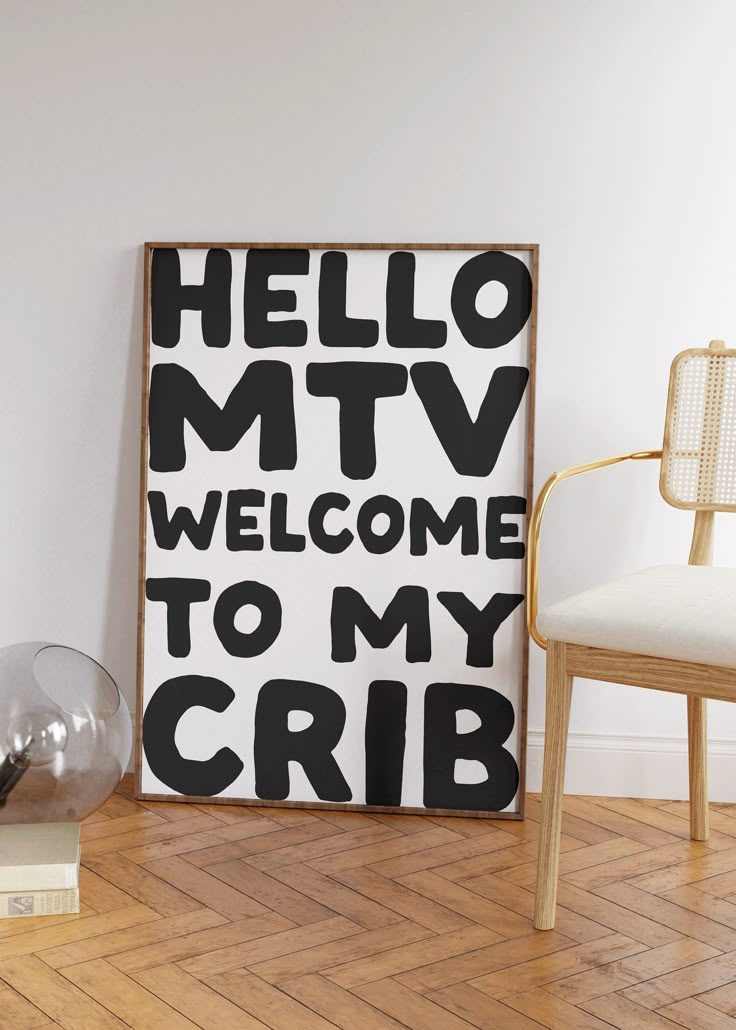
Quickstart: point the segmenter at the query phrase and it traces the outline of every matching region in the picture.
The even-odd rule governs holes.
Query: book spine
[[[73,889],[0,893],[0,918],[78,913],[80,908],[78,887]]]

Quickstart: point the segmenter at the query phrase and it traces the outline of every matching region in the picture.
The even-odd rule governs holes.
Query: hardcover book
[[[41,824],[19,824],[0,826],[0,893],[31,894],[38,892],[75,890],[78,886],[80,851],[80,828],[78,823],[45,823]]]

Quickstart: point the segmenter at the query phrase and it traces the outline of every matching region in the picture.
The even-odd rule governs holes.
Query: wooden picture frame
[[[141,475],[136,730],[135,773],[135,796],[143,800],[187,801],[203,803],[250,804],[261,807],[333,809],[512,819],[523,819],[526,778],[528,664],[528,638],[526,632],[519,633],[521,679],[515,716],[515,736],[518,741],[518,789],[513,797],[519,801],[516,809],[499,811],[400,804],[379,804],[277,798],[181,793],[147,789],[143,774],[144,751],[143,746],[145,700],[144,681],[146,646],[146,561],[150,519],[147,502],[149,486],[149,411],[153,345],[151,337],[152,263],[156,251],[175,251],[185,256],[191,251],[227,251],[235,260],[240,251],[298,251],[347,253],[367,251],[388,251],[396,253],[451,252],[504,253],[524,262],[530,277],[530,305],[528,317],[515,339],[525,335],[528,378],[522,401],[526,417],[522,424],[525,442],[523,488],[526,501],[526,517],[521,520],[520,534],[525,541],[532,496],[537,311],[538,299],[539,250],[538,244],[392,244],[340,243],[165,243],[145,243],[144,281],[143,368],[141,434]],[[277,345],[272,352],[264,351],[264,357],[283,360],[286,349]],[[524,616],[522,603],[515,614],[523,626]],[[481,546],[477,560],[489,566]],[[416,357],[424,359],[432,353],[422,349]],[[484,670],[476,669],[474,678],[481,679]],[[467,262],[473,256],[462,253],[458,256]],[[344,317],[349,321],[354,319],[343,307]],[[523,565],[520,561],[522,581],[524,577]],[[180,285],[186,285],[183,273]],[[363,357],[359,349],[354,356]]]

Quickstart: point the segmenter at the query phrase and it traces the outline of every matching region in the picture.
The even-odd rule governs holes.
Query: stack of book
[[[80,860],[79,823],[47,823],[43,824],[20,824],[0,826],[0,918],[45,915],[54,915],[79,912],[79,866]]]

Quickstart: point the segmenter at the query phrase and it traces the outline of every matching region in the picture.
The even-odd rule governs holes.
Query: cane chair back
[[[675,507],[698,511],[736,511],[736,350],[725,350],[721,341],[713,341],[709,349],[690,349],[681,353],[674,359],[671,370],[660,478],[660,490],[664,499]]]

